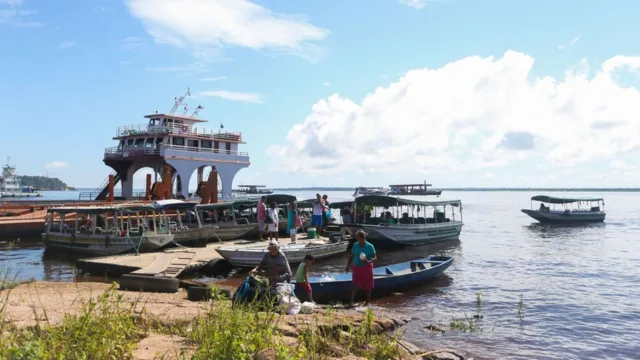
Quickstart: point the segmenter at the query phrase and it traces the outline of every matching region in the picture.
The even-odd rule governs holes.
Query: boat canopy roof
[[[56,207],[48,208],[46,212],[51,213],[66,214],[70,213],[93,214],[118,213],[132,213],[148,211],[157,211],[162,209],[155,208],[151,205],[147,204],[142,204],[138,205],[134,205],[94,206],[88,206],[74,207],[70,206],[64,207]]]
[[[233,208],[240,211],[251,208],[256,207],[259,200],[259,197],[254,199],[246,199],[210,204],[205,204],[197,205],[197,208],[205,210],[210,209]],[[292,195],[282,194],[272,194],[270,195],[266,195],[267,204],[274,202],[279,205],[286,204],[291,202],[296,201],[296,197]]]
[[[461,204],[460,200],[425,201],[414,200],[398,197],[378,195],[365,195],[355,198],[354,200],[348,201],[330,203],[330,207],[335,209],[350,206],[354,203],[358,204],[362,204],[380,207],[407,206],[411,205],[416,206],[442,206],[447,205],[458,206]]]
[[[538,195],[531,198],[532,201],[538,201],[546,203],[557,204],[564,204],[582,202],[586,202],[605,201],[601,198],[573,198],[555,197],[543,195]]]

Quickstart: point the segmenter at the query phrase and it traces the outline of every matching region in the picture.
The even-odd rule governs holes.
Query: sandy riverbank
[[[60,326],[68,316],[81,316],[86,313],[89,303],[110,294],[109,301],[116,301],[122,304],[129,304],[133,314],[141,318],[145,324],[151,323],[160,324],[165,327],[194,322],[211,313],[216,304],[208,302],[194,302],[187,300],[186,291],[182,289],[176,294],[143,293],[113,290],[109,284],[95,283],[76,283],[35,282],[19,285],[15,289],[0,291],[0,310],[4,309],[2,315],[5,329],[23,329],[35,326]],[[310,329],[324,334],[333,333],[347,336],[345,329],[360,327],[366,320],[362,309],[350,310],[322,309],[313,314],[285,315],[277,317],[274,336],[282,343],[295,348],[301,341],[302,335]],[[170,334],[165,331],[156,332],[152,330],[144,333],[133,352],[132,359],[175,359],[188,358],[197,350],[194,341],[188,337]],[[462,355],[449,351],[423,351],[390,336],[388,341],[399,348],[402,359],[463,359]],[[404,316],[379,309],[374,311],[375,317],[370,326],[376,334],[392,333],[409,320]],[[347,350],[336,345],[335,349],[329,349],[327,358],[340,359],[359,359]],[[277,359],[275,352],[266,349],[253,358],[262,359]],[[229,301],[219,301],[219,307],[223,304]],[[416,356],[428,352],[426,356]]]

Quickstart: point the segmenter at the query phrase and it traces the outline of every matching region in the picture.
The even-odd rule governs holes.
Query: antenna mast
[[[191,115],[192,118],[196,118],[198,115],[200,110],[204,109],[203,108],[200,104]]]
[[[174,114],[182,104],[185,98],[186,97],[191,95],[190,93],[190,89],[189,87],[184,95],[178,98],[174,98],[175,102],[174,106],[173,107],[169,113],[172,114]]]

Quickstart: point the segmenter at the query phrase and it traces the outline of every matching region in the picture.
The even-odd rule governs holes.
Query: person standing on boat
[[[350,306],[353,307],[356,293],[358,289],[364,290],[366,301],[364,306],[366,306],[370,303],[372,289],[374,288],[373,263],[377,259],[375,247],[366,240],[366,233],[359,229],[356,234],[356,238],[357,242],[353,245],[351,253],[349,257],[348,263],[345,271],[348,272],[353,263],[351,296],[350,301]]]
[[[274,240],[270,240],[267,247],[268,252],[264,256],[260,264],[255,268],[251,270],[250,274],[253,275],[261,271],[265,271],[266,275],[269,280],[269,287],[275,290],[275,284],[280,283],[291,283],[292,275],[291,269],[285,254],[280,251],[280,245],[278,241]]]
[[[330,212],[329,208],[328,195],[324,194],[322,197],[323,207],[322,220],[323,229],[329,222]]]
[[[290,235],[291,243],[294,244],[296,243],[297,235],[297,231],[298,225],[296,220],[299,216],[297,207],[297,203],[298,202],[294,201],[289,204],[288,211],[287,233],[291,234]]]
[[[279,223],[279,216],[276,202],[272,202],[268,211],[268,215],[271,220],[268,225],[269,240],[275,239],[277,242],[279,239],[278,225]]]
[[[266,234],[265,221],[267,209],[266,206],[266,196],[262,196],[260,200],[257,205],[257,214],[258,226],[260,234],[261,239],[265,240]]]
[[[311,226],[315,227],[318,235],[321,233],[323,220],[322,219],[324,211],[324,204],[320,194],[318,193],[316,196],[316,200],[313,201],[313,211],[311,221]]]

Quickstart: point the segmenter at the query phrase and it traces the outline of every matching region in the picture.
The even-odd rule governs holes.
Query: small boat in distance
[[[606,216],[604,209],[604,200],[601,198],[571,198],[555,197],[543,195],[539,195],[531,197],[531,209],[522,209],[521,211],[536,220],[542,223],[567,224],[570,223],[582,223],[603,222]],[[535,210],[533,206],[533,201],[540,202],[540,207]],[[568,204],[577,204],[577,208],[572,209],[568,208]],[[560,206],[553,205],[563,205],[558,209]],[[582,205],[588,205],[583,207]]]
[[[416,196],[420,196],[433,195],[438,196],[442,194],[442,190],[438,189],[429,189],[427,188],[433,185],[427,184],[426,181],[422,184],[408,184],[394,185],[390,185],[390,190],[389,195],[397,195]]]
[[[355,191],[352,196],[357,197],[357,196],[370,195],[380,195],[384,196],[388,194],[388,190],[385,189],[381,187],[361,187],[356,187]]]
[[[19,198],[40,197],[44,196],[40,192],[36,191],[34,187],[30,186],[21,186],[17,175],[15,166],[10,165],[10,157],[7,158],[7,164],[3,168],[2,175],[0,178],[0,198]]]
[[[273,191],[269,189],[267,189],[265,185],[238,185],[238,189],[235,189],[231,191],[234,193],[248,195],[267,195],[273,193]]]
[[[372,296],[381,296],[388,295],[394,292],[410,289],[423,285],[429,280],[442,274],[453,263],[453,258],[448,256],[430,256],[426,258],[380,267],[374,268],[374,277],[375,285]],[[347,300],[351,293],[352,277],[351,273],[329,273],[319,277],[310,277],[309,280],[313,293],[314,301],[321,303],[338,300]],[[296,292],[296,295],[300,296],[303,294]]]

